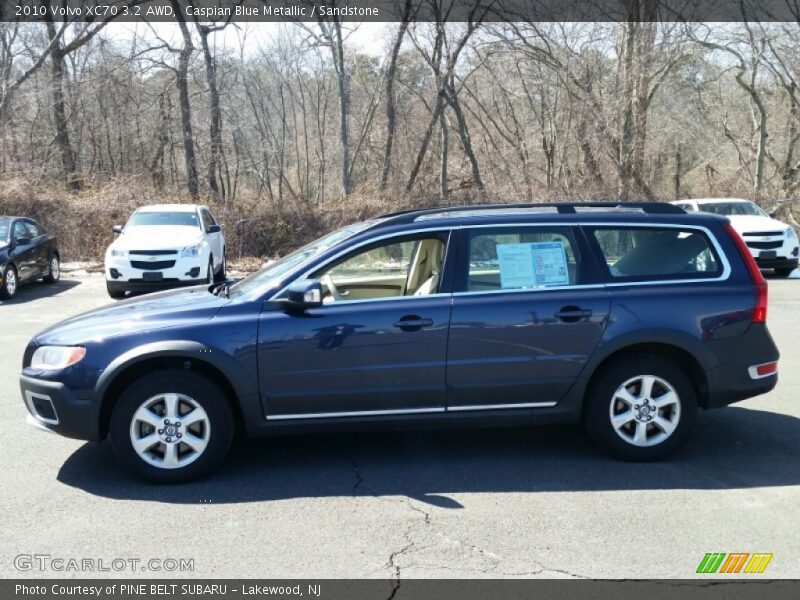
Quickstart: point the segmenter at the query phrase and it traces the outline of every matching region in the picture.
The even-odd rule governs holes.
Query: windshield
[[[184,226],[199,227],[198,215],[194,212],[176,212],[137,212],[132,215],[126,227],[145,226]]]
[[[351,237],[373,225],[376,221],[372,220],[355,224],[328,234],[300,248],[263,268],[259,271],[240,281],[231,287],[229,295],[232,298],[260,290],[265,290],[272,286],[284,275],[296,267],[317,255],[324,252],[339,243]]]
[[[700,204],[700,210],[706,212],[726,216],[737,216],[741,215],[748,216],[768,216],[764,211],[751,202],[720,202],[716,203]]]
[[[9,237],[11,219],[4,219],[0,218],[0,246],[7,245]]]

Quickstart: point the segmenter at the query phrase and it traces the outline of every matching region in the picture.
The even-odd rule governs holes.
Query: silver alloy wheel
[[[613,395],[610,404],[609,416],[614,430],[623,440],[632,445],[642,447],[654,446],[663,442],[672,435],[679,423],[681,412],[680,398],[672,385],[662,378],[652,375],[639,375],[629,379],[620,386]]]
[[[12,268],[8,268],[5,275],[6,283],[5,282],[6,289],[8,296],[14,296],[16,292],[17,286],[16,271]]]
[[[53,256],[51,260],[50,267],[50,275],[54,280],[58,280],[60,275],[60,265],[57,257]]]
[[[206,449],[209,442],[211,429],[209,418],[205,410],[191,397],[177,393],[166,393],[154,396],[144,401],[135,412],[131,421],[130,436],[133,449],[141,459],[153,466],[164,469],[173,469],[185,467],[199,458]]]

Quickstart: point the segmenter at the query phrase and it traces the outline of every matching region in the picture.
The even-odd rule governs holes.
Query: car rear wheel
[[[782,278],[786,278],[796,269],[793,267],[791,268],[776,268],[775,271],[776,276]]]
[[[53,255],[50,260],[48,271],[48,273],[43,279],[44,282],[49,284],[56,283],[60,278],[60,264],[58,256]]]
[[[117,459],[140,477],[156,483],[180,483],[203,477],[221,464],[228,452],[233,438],[234,424],[231,409],[223,393],[213,382],[198,374],[179,371],[160,371],[139,379],[123,393],[112,412],[109,435]]]
[[[11,299],[16,295],[18,287],[18,282],[17,271],[13,265],[7,265],[4,269],[2,274],[3,274],[2,284],[0,284],[0,298],[5,299]]]
[[[671,455],[686,442],[695,422],[697,407],[696,392],[687,374],[674,362],[656,355],[638,355],[617,360],[604,369],[592,383],[587,395],[584,424],[591,438],[600,446],[618,458],[633,461],[652,461]]]

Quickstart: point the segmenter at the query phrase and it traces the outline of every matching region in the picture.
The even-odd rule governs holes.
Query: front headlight
[[[786,229],[784,233],[786,238],[790,239],[797,239],[797,235],[793,228],[792,229],[791,227]]]
[[[127,253],[125,250],[111,249],[110,254],[110,256],[115,257],[122,257],[122,258],[126,257]]]
[[[86,352],[85,348],[81,347],[49,346],[41,346],[33,354],[30,367],[35,369],[52,370],[62,369],[75,364],[84,358]]]
[[[201,245],[200,243],[193,246],[183,248],[181,253],[181,257],[198,257]]]

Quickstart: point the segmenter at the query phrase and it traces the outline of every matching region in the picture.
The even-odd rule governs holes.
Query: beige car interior
[[[397,266],[382,264],[380,257],[382,248],[376,248],[347,258],[317,275],[324,287],[323,303],[404,296],[418,296],[435,294],[438,290],[445,251],[445,244],[438,237],[414,241],[409,260],[396,260]]]

